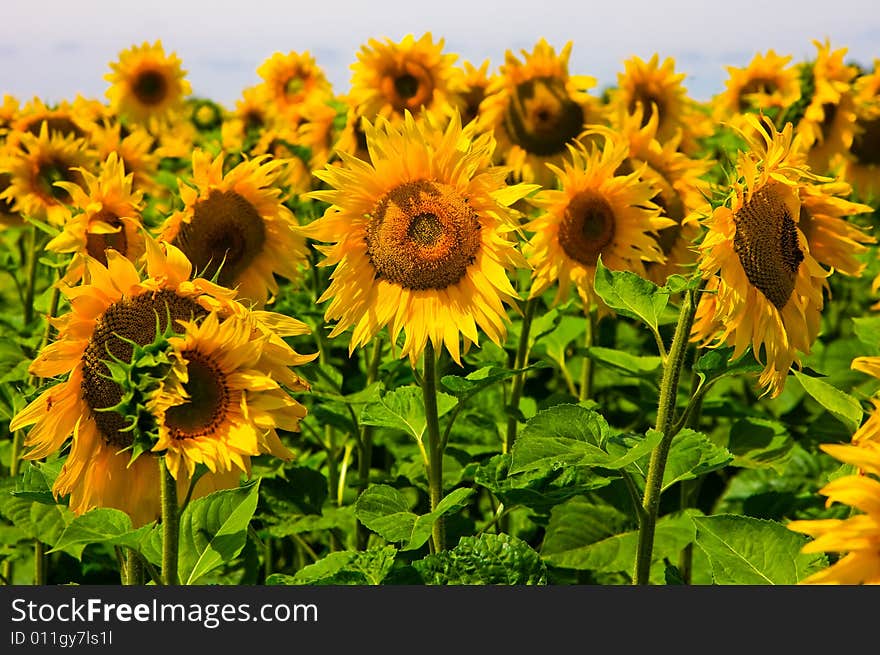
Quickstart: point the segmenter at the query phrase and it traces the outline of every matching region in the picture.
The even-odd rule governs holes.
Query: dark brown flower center
[[[223,422],[226,417],[230,402],[230,393],[226,383],[226,376],[220,367],[210,357],[197,350],[186,350],[182,354],[187,361],[188,382],[183,386],[189,397],[185,403],[168,408],[165,415],[165,425],[174,439],[193,438],[212,434]]]
[[[367,254],[376,271],[376,276],[396,283],[403,287],[416,290],[443,289],[458,282],[475,259],[481,243],[481,237],[479,217],[460,194],[452,187],[441,183],[426,181],[416,181],[402,184],[391,191],[380,200],[371,216],[366,232]]]
[[[234,285],[240,276],[263,250],[266,238],[266,232],[263,219],[251,203],[235,191],[222,191],[213,190],[207,198],[196,203],[192,219],[189,223],[182,223],[174,244],[184,252],[192,263],[196,273],[211,280],[219,270],[218,283],[228,287]]]
[[[513,92],[504,120],[504,124],[511,141],[531,154],[542,156],[550,156],[564,152],[566,145],[578,136],[584,128],[584,111],[568,94],[563,80],[551,77],[537,78],[520,83]]]
[[[148,69],[137,74],[132,85],[132,91],[139,102],[145,105],[152,106],[161,104],[166,98],[169,91],[167,78],[161,71]]]
[[[192,299],[181,296],[169,289],[155,292],[147,292],[131,298],[124,298],[110,305],[98,319],[82,357],[83,369],[82,390],[83,398],[91,410],[100,433],[108,444],[121,447],[129,445],[132,441],[131,434],[123,429],[127,427],[126,418],[114,411],[97,411],[118,404],[122,397],[122,389],[118,384],[106,377],[109,373],[104,361],[112,359],[111,355],[127,362],[131,361],[132,351],[131,341],[141,345],[152,343],[156,337],[157,319],[160,331],[166,328],[169,316],[173,322],[180,320],[191,320],[205,316],[207,312]]]
[[[739,95],[739,108],[741,112],[754,107],[754,100],[750,97],[754,94],[763,94],[768,95],[777,91],[779,89],[777,80],[758,76],[751,79],[741,87]]]
[[[638,89],[629,102],[628,109],[629,114],[634,114],[640,104],[642,109],[641,127],[646,127],[656,109],[658,116],[658,126],[662,121],[665,107],[663,100],[654,94],[644,89]]]
[[[756,189],[751,198],[734,215],[735,232],[734,249],[742,265],[748,280],[756,288],[780,311],[784,308],[795,288],[798,269],[805,256],[799,245],[796,225],[783,197],[772,182]]]
[[[113,249],[125,256],[127,251],[127,241],[123,223],[117,215],[107,209],[103,209],[93,216],[90,222],[102,222],[119,229],[115,233],[100,233],[86,232],[86,252],[106,266],[107,262],[106,249]]]
[[[571,258],[586,266],[595,266],[599,256],[608,245],[612,243],[615,235],[615,218],[613,210],[609,203],[602,197],[586,191],[571,199],[560,224],[558,237],[560,245],[566,254]]]
[[[434,78],[430,71],[417,62],[407,61],[394,70],[390,71],[383,83],[384,95],[397,112],[402,112],[406,110],[415,113],[431,103],[435,86]]]
[[[30,133],[38,137],[42,126],[45,122],[49,134],[56,132],[66,136],[73,135],[77,138],[84,138],[87,134],[73,122],[70,118],[63,116],[54,116],[50,117],[38,117],[28,123],[26,129]]]
[[[880,164],[880,118],[870,120],[861,120],[856,123],[859,129],[853,140],[851,148],[851,152],[857,159],[860,164],[869,165],[876,165]]]
[[[43,162],[39,165],[34,182],[44,198],[67,204],[71,203],[71,198],[68,192],[54,183],[59,181],[72,182],[77,181],[78,176],[64,161],[53,159]]]

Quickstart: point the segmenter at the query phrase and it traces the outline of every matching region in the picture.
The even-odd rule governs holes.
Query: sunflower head
[[[839,176],[852,185],[855,193],[858,198],[873,205],[880,199],[880,60],[875,60],[873,72],[864,74],[856,79],[853,84],[853,97],[855,104],[855,123],[853,127],[853,138],[849,150],[840,157]]]
[[[416,362],[429,339],[437,350],[444,346],[459,363],[462,336],[466,347],[478,341],[478,328],[498,344],[505,338],[507,315],[502,302],[513,302],[517,296],[508,278],[508,269],[523,264],[508,233],[515,228],[517,214],[508,207],[535,189],[529,185],[505,185],[506,169],[492,166],[493,139],[491,133],[476,133],[474,123],[463,129],[456,113],[444,129],[428,115],[417,121],[407,112],[399,125],[380,118],[375,125],[364,119],[363,123],[370,159],[369,163],[340,152],[342,166],[330,166],[314,174],[332,188],[307,195],[331,204],[322,218],[303,228],[305,235],[331,244],[320,248],[325,255],[323,266],[336,265],[329,287],[318,301],[330,300],[325,316],[336,322],[331,338],[353,327],[350,350],[365,344],[387,324],[394,342],[403,330],[405,338],[401,353]]]
[[[285,161],[264,156],[243,161],[224,174],[224,154],[213,157],[197,148],[192,157],[192,179],[190,185],[181,180],[179,192],[185,208],[169,216],[161,229],[161,239],[174,244],[186,255],[200,275],[215,279],[223,286],[237,288],[240,296],[262,307],[278,287],[275,274],[291,279],[297,276],[299,266],[306,257],[304,240],[294,231],[295,219],[292,213],[283,203],[282,190],[277,182]]]
[[[752,114],[748,134],[744,133],[751,149],[740,154],[733,190],[725,203],[715,209],[707,223],[708,231],[700,246],[699,270],[713,282],[716,293],[712,303],[714,322],[704,315],[695,336],[709,340],[726,341],[735,347],[734,357],[739,357],[749,345],[758,359],[765,363],[759,382],[766,392],[775,397],[781,392],[790,367],[809,351],[818,334],[825,282],[828,273],[815,260],[799,224],[801,213],[801,187],[823,181],[806,169],[799,147],[792,136],[792,126],[789,122],[781,133]]]
[[[454,65],[457,55],[443,52],[445,41],[441,39],[435,42],[431,33],[425,33],[417,40],[410,33],[400,41],[371,39],[357,52],[357,60],[352,66],[351,90],[349,98],[358,116],[372,120],[380,116],[396,121],[401,120],[406,112],[417,115],[425,111],[435,113],[439,116],[447,116],[451,108],[458,106],[460,88]]]
[[[146,124],[152,120],[163,122],[171,118],[174,113],[182,110],[185,98],[191,93],[191,86],[182,67],[182,63],[175,53],[166,54],[161,41],[157,40],[153,45],[146,42],[139,46],[135,45],[120,52],[118,60],[110,63],[111,72],[103,77],[112,85],[105,91],[112,110],[131,122]]]
[[[257,72],[262,79],[265,90],[261,92],[271,100],[278,112],[296,117],[300,106],[308,99],[320,99],[332,96],[332,88],[324,72],[309,52],[300,53],[292,51],[287,53],[276,52],[258,67]]]
[[[763,54],[758,52],[745,68],[727,66],[729,76],[725,83],[725,90],[713,99],[716,121],[733,120],[740,129],[746,124],[739,116],[744,113],[761,111],[775,113],[785,109],[797,101],[802,96],[798,69],[791,64],[792,56],[780,56],[772,49]]]
[[[522,51],[523,60],[519,60],[511,51],[507,51],[499,75],[487,91],[487,96],[481,107],[481,125],[486,129],[494,129],[499,142],[499,151],[505,163],[513,169],[514,175],[526,181],[547,185],[551,184],[553,175],[545,165],[550,162],[560,166],[567,153],[567,146],[576,141],[583,131],[586,124],[598,119],[597,101],[585,92],[597,83],[593,77],[569,75],[568,65],[572,43],[567,43],[558,55],[545,39],[540,39],[532,52]]]
[[[12,211],[60,226],[68,212],[66,206],[71,200],[69,191],[55,183],[62,182],[82,183],[82,169],[91,170],[96,161],[95,152],[88,145],[85,140],[55,132],[50,135],[48,124],[43,121],[38,136],[28,132],[18,134],[19,146],[8,150],[0,158],[0,175],[8,175],[8,185],[0,195],[0,200],[10,201]]]
[[[532,235],[524,251],[533,270],[530,297],[537,297],[553,284],[558,284],[555,302],[567,300],[573,284],[586,306],[596,300],[592,284],[597,262],[600,256],[604,264],[617,270],[630,270],[644,276],[644,261],[662,262],[664,258],[656,239],[658,229],[673,225],[673,221],[660,217],[660,209],[652,200],[657,190],[642,177],[643,168],[625,173],[619,173],[629,155],[629,144],[609,130],[601,147],[592,139],[588,146],[569,146],[569,156],[562,169],[550,165],[558,180],[559,190],[544,189],[531,201],[544,212],[524,227]]]

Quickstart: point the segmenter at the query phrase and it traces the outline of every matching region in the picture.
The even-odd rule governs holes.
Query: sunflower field
[[[234,108],[194,95],[183,61],[157,41],[124,49],[108,66],[105,98],[75,97],[53,104],[4,94],[0,111],[0,578],[7,585],[732,585],[880,583],[880,251],[876,242],[880,196],[880,62],[852,62],[845,48],[814,40],[814,56],[801,60],[768,49],[741,68],[729,66],[723,90],[706,102],[691,97],[672,57],[629,58],[606,89],[585,71],[570,70],[571,42],[506,52],[502,64],[467,62],[428,34],[365,42],[352,58],[350,89],[336,92],[310,52],[274,52],[257,69],[260,83],[242,90]]]

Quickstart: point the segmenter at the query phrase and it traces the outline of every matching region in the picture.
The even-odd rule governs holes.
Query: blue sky
[[[676,71],[686,73],[685,85],[693,97],[705,100],[723,89],[727,65],[744,67],[756,52],[772,49],[800,60],[814,56],[813,39],[829,39],[833,47],[848,47],[850,58],[870,66],[880,55],[880,14],[869,0],[806,1],[786,0],[739,0],[729,3],[633,0],[597,3],[568,0],[499,1],[457,0],[371,2],[347,0],[307,2],[273,0],[120,2],[116,0],[45,0],[41,3],[5,0],[0,28],[0,91],[27,100],[36,95],[48,103],[73,98],[77,93],[103,99],[108,84],[103,78],[120,51],[135,44],[158,39],[181,58],[195,93],[231,107],[244,88],[260,81],[255,69],[274,52],[311,51],[339,94],[347,91],[357,50],[371,38],[399,40],[408,33],[418,36],[427,31],[445,40],[445,51],[477,64],[488,58],[493,69],[503,61],[505,50],[531,49],[541,36],[558,48],[573,40],[570,72],[597,77],[600,88],[614,83],[625,59],[635,54],[645,59],[655,53],[676,58]]]

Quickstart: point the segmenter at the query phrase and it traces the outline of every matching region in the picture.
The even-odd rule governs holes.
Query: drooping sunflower
[[[42,350],[29,368],[33,375],[47,379],[66,376],[64,380],[49,387],[11,420],[11,431],[31,426],[25,439],[26,459],[38,459],[60,450],[72,434],[71,449],[52,490],[56,496],[70,495],[70,508],[78,514],[97,506],[114,507],[130,514],[136,526],[149,522],[160,516],[158,465],[151,456],[142,454],[131,463],[132,436],[122,415],[105,409],[116,406],[122,397],[122,388],[110,378],[104,361],[113,356],[127,362],[133,352],[131,342],[144,345],[154,342],[157,327],[164,331],[170,319],[177,327],[180,321],[199,321],[215,311],[223,317],[250,317],[258,329],[248,337],[265,343],[263,350],[285,366],[272,366],[272,377],[295,390],[307,387],[289,366],[297,366],[313,358],[299,355],[281,339],[285,336],[307,332],[309,328],[294,319],[265,312],[250,312],[235,300],[235,292],[199,278],[191,279],[192,267],[181,251],[169,244],[161,244],[148,237],[146,241],[146,270],[142,274],[134,264],[113,249],[106,252],[107,266],[91,258],[87,262],[89,284],[62,288],[72,310],[54,321],[59,336]],[[185,385],[188,395],[200,398],[199,408],[177,409],[176,419],[192,432],[199,431],[199,438],[213,438],[232,428],[230,418],[247,411],[246,398],[233,409],[223,402],[227,378],[206,380],[209,368],[199,372],[199,380],[218,393]],[[198,495],[237,484],[240,472],[227,465],[200,479],[194,491]],[[189,483],[188,469],[178,471],[177,483],[184,494]],[[206,339],[211,347],[221,347],[219,338]]]
[[[176,113],[183,110],[185,98],[191,93],[191,86],[182,67],[182,63],[175,53],[166,54],[160,39],[153,44],[146,42],[139,46],[135,45],[120,52],[118,60],[110,63],[111,72],[103,77],[112,85],[105,91],[111,108],[116,114],[132,122],[146,124],[151,121],[166,122]]]
[[[512,303],[518,298],[508,278],[508,269],[525,264],[508,233],[515,229],[519,214],[508,207],[534,190],[534,185],[505,185],[506,168],[492,166],[493,134],[476,132],[474,122],[463,129],[456,113],[444,129],[428,115],[417,121],[407,111],[400,126],[380,117],[375,126],[364,118],[364,131],[372,161],[364,162],[341,152],[342,166],[330,166],[314,173],[333,189],[312,192],[306,196],[331,203],[323,217],[302,228],[308,237],[331,244],[317,247],[326,256],[320,266],[335,266],[330,284],[318,302],[330,301],[324,317],[337,322],[329,337],[333,338],[353,326],[350,351],[367,343],[386,324],[395,343],[402,330],[406,336],[401,353],[415,363],[425,348],[428,338],[437,350],[444,346],[456,362],[460,362],[461,339],[466,347],[478,343],[478,328],[497,344],[506,337],[507,314],[503,302]]]
[[[703,342],[728,343],[735,347],[733,358],[740,357],[750,345],[756,358],[765,365],[758,382],[773,398],[781,392],[790,368],[809,352],[818,334],[826,277],[830,274],[817,263],[799,226],[801,211],[800,187],[818,181],[803,164],[797,143],[793,145],[792,126],[789,122],[781,133],[754,115],[749,115],[749,133],[743,133],[751,149],[739,154],[735,181],[727,201],[716,209],[705,222],[708,231],[700,246],[699,268],[714,294],[711,319],[702,308],[692,334]]]
[[[816,60],[811,64],[813,93],[801,119],[797,124],[796,131],[801,134],[807,153],[807,161],[813,171],[822,175],[830,173],[838,158],[852,146],[856,118],[855,105],[851,84],[858,72],[856,67],[843,63],[848,48],[842,48],[832,51],[829,41],[822,43],[814,41],[817,51]]]
[[[644,261],[664,262],[664,257],[657,240],[657,230],[674,225],[672,220],[661,217],[659,207],[652,200],[658,190],[641,177],[641,169],[619,175],[619,170],[629,155],[629,143],[608,133],[601,148],[593,141],[588,145],[569,146],[570,154],[562,169],[549,165],[559,181],[560,189],[544,189],[530,201],[544,212],[524,226],[525,231],[533,233],[523,250],[533,270],[530,298],[537,297],[553,284],[558,284],[554,303],[567,300],[573,283],[586,308],[596,300],[592,282],[600,255],[605,266],[617,270],[629,270],[645,276]]]
[[[567,42],[558,55],[545,39],[540,39],[531,53],[522,50],[522,62],[508,49],[498,76],[487,91],[487,96],[481,106],[481,128],[494,130],[498,143],[497,158],[511,168],[516,178],[546,186],[553,182],[553,173],[545,164],[562,165],[567,153],[567,146],[575,142],[588,124],[601,122],[597,99],[586,92],[596,84],[595,78],[582,75],[570,75],[568,65],[573,42]]]
[[[458,55],[443,52],[445,40],[435,41],[429,31],[416,40],[412,34],[406,35],[399,44],[387,38],[383,41],[371,39],[357,52],[357,61],[350,67],[353,71],[349,99],[356,111],[358,119],[365,117],[371,121],[380,116],[394,122],[402,120],[405,111],[417,116],[424,112],[436,113],[435,118],[446,117],[460,105],[458,80],[453,67]]]
[[[716,121],[729,121],[742,130],[746,123],[741,116],[745,113],[762,112],[777,112],[785,109],[801,98],[801,89],[798,69],[792,63],[792,56],[780,56],[772,49],[763,54],[757,53],[745,68],[727,66],[728,78],[725,82],[725,90],[713,98]]]
[[[861,511],[843,519],[801,520],[788,522],[787,528],[810,535],[815,538],[801,550],[808,553],[831,552],[844,554],[835,563],[803,580],[802,584],[880,584],[880,469],[880,442],[870,441],[858,445],[840,444],[827,444],[820,447],[840,461],[856,466],[861,473],[835,479],[820,489],[820,494],[827,496],[827,505],[839,502]]]
[[[700,231],[699,217],[710,212],[708,200],[710,188],[705,176],[714,163],[707,158],[695,159],[679,150],[681,132],[661,143],[656,137],[659,117],[654,113],[645,122],[639,107],[634,113],[622,108],[612,117],[611,124],[629,144],[629,152],[623,166],[624,171],[642,170],[642,177],[654,186],[658,193],[651,200],[661,208],[661,215],[672,220],[675,224],[660,231],[658,241],[665,259],[665,263],[649,262],[645,263],[646,277],[662,286],[670,274],[686,272],[682,268],[696,262],[696,252],[692,246]]]
[[[191,185],[181,179],[179,186],[184,208],[170,215],[161,228],[161,239],[180,248],[202,276],[212,278],[216,275],[220,285],[238,289],[239,297],[261,308],[278,289],[277,275],[290,279],[297,278],[298,266],[308,257],[304,239],[293,229],[297,220],[283,203],[282,190],[277,182],[285,161],[264,156],[243,161],[224,174],[224,153],[214,157],[198,148],[192,154],[192,176]]]
[[[656,115],[657,127],[655,137],[661,145],[675,137],[680,144],[683,140],[693,141],[697,136],[705,136],[705,130],[699,130],[703,125],[693,107],[694,102],[688,95],[684,85],[685,73],[675,73],[675,60],[669,56],[660,63],[659,55],[655,53],[647,62],[635,55],[624,62],[624,71],[618,73],[618,86],[610,91],[609,108],[613,114],[622,112],[631,115],[635,114],[639,108],[643,126]]]
[[[279,113],[285,114],[295,120],[300,106],[309,98],[318,99],[332,97],[332,87],[325,74],[312,55],[308,52],[299,53],[292,51],[287,53],[276,52],[258,67],[257,72],[262,79],[265,86],[265,93]]]
[[[250,457],[267,453],[288,461],[294,456],[282,443],[277,433],[277,428],[298,432],[299,421],[306,415],[306,408],[292,398],[271,374],[285,362],[266,362],[274,355],[263,348],[268,335],[261,335],[256,323],[246,317],[231,316],[221,321],[213,311],[199,323],[183,321],[184,335],[170,339],[174,364],[161,392],[151,400],[150,406],[159,426],[159,437],[153,451],[165,452],[168,468],[175,478],[192,478],[197,464],[203,464],[213,473],[221,473],[236,469],[250,476]]]
[[[70,202],[70,196],[67,190],[54,184],[59,181],[78,183],[82,181],[80,169],[91,170],[96,162],[95,152],[88,145],[86,141],[71,134],[65,136],[59,132],[53,132],[50,136],[48,123],[42,122],[39,134],[35,136],[29,132],[18,133],[19,147],[8,149],[0,159],[0,174],[8,175],[8,187],[0,194],[0,198],[11,202],[13,212],[55,225],[62,225],[67,214],[66,204]]]
[[[852,143],[848,151],[842,155],[839,173],[840,177],[851,184],[857,197],[861,200],[875,205],[880,198],[880,58],[874,61],[873,71],[857,78],[853,84],[856,119]]]
[[[125,172],[122,162],[115,153],[111,153],[102,165],[98,176],[84,169],[79,171],[83,179],[83,185],[67,182],[56,183],[70,196],[70,214],[61,232],[48,242],[45,249],[56,252],[73,254],[63,280],[68,284],[75,284],[82,278],[87,258],[91,257],[106,265],[107,261],[105,250],[111,248],[132,261],[137,261],[144,252],[144,240],[140,215],[143,205],[142,192],[132,190],[133,176]]]

